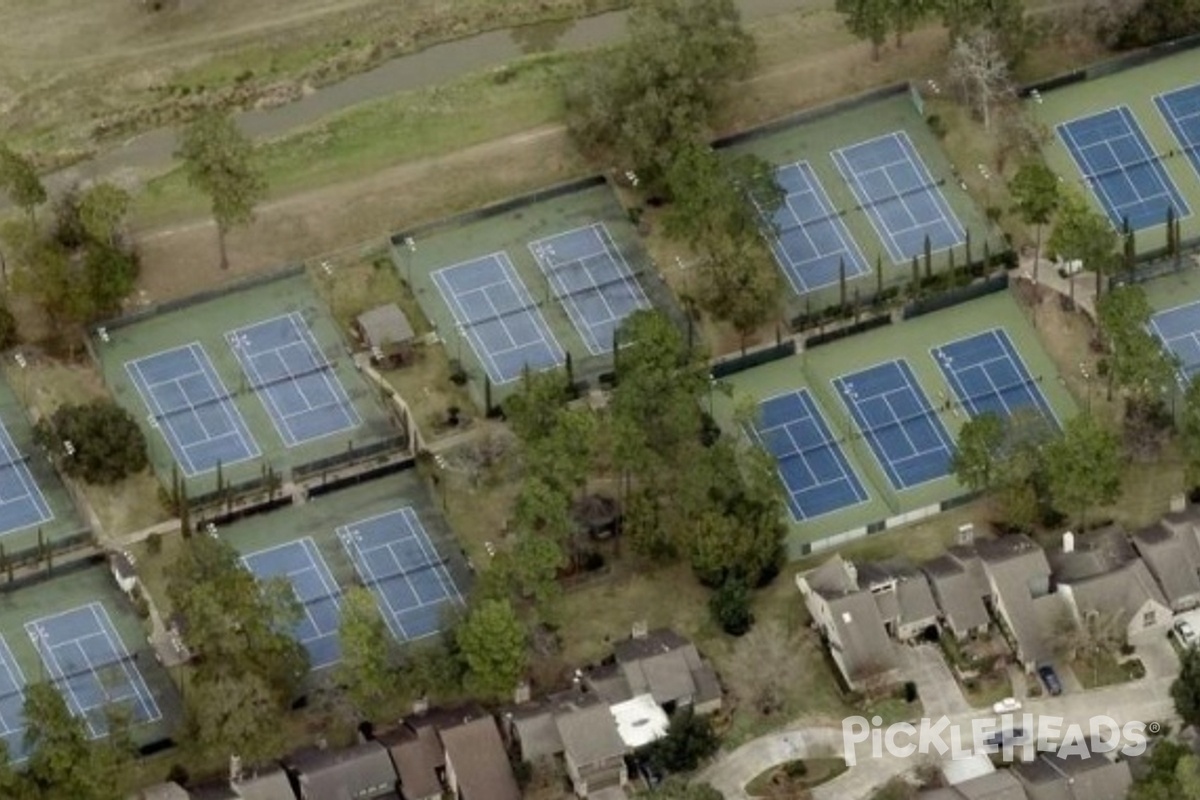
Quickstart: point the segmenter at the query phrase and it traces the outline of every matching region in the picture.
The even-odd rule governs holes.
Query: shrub
[[[727,634],[737,637],[744,635],[752,627],[754,620],[749,603],[749,591],[744,581],[734,578],[726,580],[710,597],[709,606],[713,619]]]
[[[152,555],[156,555],[162,552],[162,534],[155,532],[149,534],[146,539],[147,552]]]
[[[112,484],[146,468],[148,463],[145,439],[136,421],[126,410],[109,400],[95,400],[84,404],[69,404],[61,406],[50,416],[39,421],[34,432],[36,442],[54,456],[66,474],[93,484]]]

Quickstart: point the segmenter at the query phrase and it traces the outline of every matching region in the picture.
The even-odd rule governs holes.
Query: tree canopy
[[[608,162],[634,169],[649,190],[660,191],[667,170],[684,145],[700,141],[730,82],[746,75],[754,62],[755,41],[743,30],[735,0],[637,0],[629,14],[629,44],[605,57],[597,58],[565,87],[568,128],[581,149]]]
[[[1085,269],[1108,273],[1115,267],[1119,236],[1106,218],[1092,209],[1087,199],[1076,189],[1068,187],[1062,189],[1056,222],[1048,243],[1051,250],[1064,260],[1081,260]]]
[[[370,590],[362,586],[355,586],[348,589],[342,596],[338,634],[341,647],[341,660],[337,666],[336,681],[343,687],[351,703],[362,717],[369,718],[383,700],[393,695],[399,685],[397,643],[389,631]]]
[[[1146,329],[1153,311],[1141,287],[1133,285],[1115,287],[1097,300],[1097,317],[1109,351],[1108,378],[1111,384],[1121,388],[1137,399],[1159,398],[1174,384],[1175,366],[1158,341]]]
[[[129,412],[111,400],[100,399],[81,404],[62,405],[50,416],[39,420],[34,431],[35,441],[52,454],[64,472],[93,484],[111,484],[143,470],[149,465],[145,439],[140,428]]]
[[[229,268],[225,236],[231,228],[251,222],[255,206],[265,197],[267,186],[261,170],[255,162],[253,144],[226,113],[210,109],[202,111],[183,128],[176,156],[181,160],[189,184],[207,196],[217,229],[221,269]]]
[[[477,603],[456,630],[456,638],[466,669],[466,687],[481,696],[496,699],[510,696],[524,675],[527,659],[525,630],[508,600],[485,599]]]
[[[1062,435],[1048,444],[1045,453],[1045,466],[1048,486],[1055,508],[1066,514],[1074,514],[1082,526],[1086,529],[1088,510],[1095,505],[1113,503],[1121,493],[1122,459],[1120,445],[1116,435],[1089,413],[1080,413],[1067,422]]]
[[[47,201],[47,193],[32,162],[28,158],[17,153],[4,144],[0,144],[0,190],[6,194],[14,205],[22,209],[29,217],[31,224],[36,221],[36,209]]]

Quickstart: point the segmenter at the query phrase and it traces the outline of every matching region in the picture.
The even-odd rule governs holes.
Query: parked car
[[[1009,697],[997,702],[993,706],[993,712],[997,714],[1012,713],[1020,710],[1022,706],[1020,702],[1014,698]]]
[[[1062,694],[1063,688],[1060,680],[1052,666],[1048,665],[1043,665],[1037,668],[1038,674],[1048,693],[1052,696],[1057,696]]]
[[[1186,648],[1195,646],[1198,639],[1197,633],[1193,626],[1185,619],[1179,619],[1174,624],[1174,629],[1180,644]]]
[[[985,740],[986,745],[997,748],[1006,747],[1010,747],[1026,743],[1026,738],[1025,731],[1021,728],[1012,728],[1014,729],[1003,731],[998,731]]]

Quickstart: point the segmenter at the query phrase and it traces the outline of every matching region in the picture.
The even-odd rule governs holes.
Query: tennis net
[[[370,560],[367,553],[359,553],[357,559],[360,563],[361,571],[367,584],[373,585],[399,578],[409,578],[414,575],[444,567],[448,564],[449,558],[437,556],[406,567],[393,552],[393,557],[386,559]]]
[[[897,201],[903,201],[910,197],[918,195],[930,195],[946,182],[942,180],[919,184],[914,187],[873,198],[863,185],[861,189],[862,193],[868,195],[867,199],[855,208],[855,210],[867,211],[882,205]]]
[[[486,325],[496,322],[501,322],[523,314],[532,314],[533,311],[541,307],[543,303],[533,301],[527,304],[523,304],[515,308],[491,316],[476,318],[470,320],[459,324],[464,331],[470,331],[480,327]]]
[[[958,395],[963,406],[974,406],[985,400],[1006,395],[1014,390],[1021,389],[1028,391],[1030,395],[1036,398],[1036,394],[1032,388],[1038,382],[1033,378],[1028,377],[1002,386],[992,386],[987,390],[974,394],[964,396]]]
[[[1132,161],[1122,162],[1113,167],[1101,170],[1093,171],[1089,169],[1084,172],[1085,181],[1101,181],[1116,175],[1124,175],[1149,165],[1160,165],[1164,157],[1152,151],[1148,156]]]

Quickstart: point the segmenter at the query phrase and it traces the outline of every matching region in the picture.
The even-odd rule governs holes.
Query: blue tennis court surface
[[[445,612],[456,605],[462,606],[463,599],[443,559],[437,553],[414,510],[406,507],[385,514],[351,523],[338,529],[336,534],[348,553],[363,583],[371,588],[383,615],[394,636],[401,641],[414,640],[435,634],[441,629]]]
[[[0,635],[0,740],[5,741],[10,760],[17,761],[23,759],[25,722],[23,706],[26,681],[4,638]]]
[[[308,537],[243,556],[243,562],[253,575],[260,580],[283,578],[289,581],[304,613],[294,632],[294,637],[307,649],[312,669],[320,669],[337,663],[341,657],[338,634],[340,618],[339,589],[327,565],[312,539]]]
[[[1132,230],[1165,224],[1168,207],[1174,207],[1177,218],[1187,217],[1190,211],[1130,110],[1124,105],[1109,110],[1059,124],[1057,130],[1086,182],[1105,210],[1114,227],[1121,229],[1127,221]]]
[[[898,359],[834,379],[833,383],[890,481],[898,491],[949,475],[953,443],[905,360]]]
[[[127,362],[125,368],[149,412],[151,426],[161,430],[183,473],[190,477],[212,470],[219,464],[226,466],[260,456],[260,451],[202,346],[193,343]]]
[[[37,485],[27,464],[28,456],[21,454],[4,426],[0,422],[0,535],[52,520],[53,515],[44,496]]]
[[[597,223],[585,227],[530,242],[528,246],[556,297],[563,305],[574,326],[593,355],[600,355],[611,351],[615,331],[621,322],[633,312],[650,307],[650,303],[605,226]]]
[[[1170,128],[1182,150],[1187,155],[1194,170],[1200,175],[1200,117],[1200,83],[1155,96],[1155,103]]]
[[[84,720],[92,738],[107,734],[107,710],[113,706],[124,707],[133,724],[157,721],[162,715],[142,675],[118,636],[106,611],[100,603],[93,603],[29,622],[24,627],[40,656],[49,678],[62,694],[73,714]]]
[[[1149,325],[1151,332],[1159,338],[1170,353],[1178,359],[1181,380],[1190,381],[1200,369],[1200,300],[1156,313],[1151,319]]]
[[[1038,385],[1003,329],[996,328],[931,349],[931,353],[958,399],[972,418],[988,412],[1007,417],[1022,409],[1032,409],[1057,426],[1056,417]]]
[[[789,506],[795,520],[811,519],[867,500],[867,494],[806,388],[764,400],[759,404],[755,432],[763,447],[776,459],[778,471],[789,496]]]
[[[924,253],[927,238],[932,251],[940,251],[965,242],[964,229],[906,133],[897,131],[835,151],[832,156],[840,172],[871,221],[894,263],[899,263]]]
[[[227,332],[226,337],[251,385],[256,391],[283,441],[290,447],[357,427],[361,421],[343,386],[326,359],[307,324],[297,312],[266,320]]]
[[[517,379],[527,367],[535,372],[563,364],[564,354],[506,254],[499,252],[438,270],[431,277],[493,383],[502,384]]]
[[[793,289],[799,294],[839,282],[843,264],[847,280],[866,274],[869,270],[862,253],[808,162],[802,161],[776,169],[776,181],[785,193],[784,201],[771,217],[776,233],[772,246],[776,259]]]

